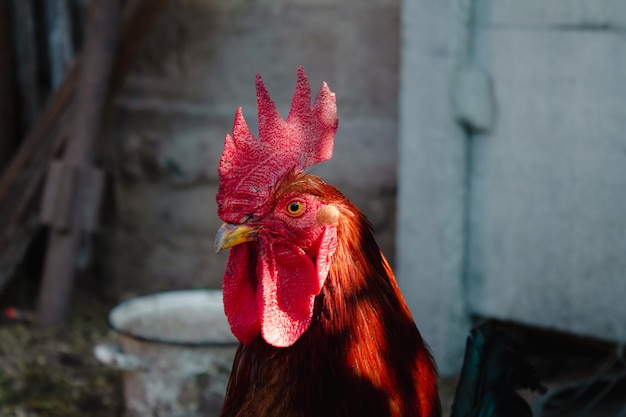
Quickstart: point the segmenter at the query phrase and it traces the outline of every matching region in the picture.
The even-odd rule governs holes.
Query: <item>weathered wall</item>
[[[405,0],[403,4],[402,23],[403,30],[402,47],[399,141],[398,221],[403,226],[398,228],[397,277],[418,327],[431,347],[441,374],[448,375],[457,372],[462,362],[465,340],[470,325],[465,314],[463,279],[465,230],[464,226],[466,185],[466,136],[457,122],[451,103],[454,92],[453,83],[461,49],[459,35],[464,13],[458,0],[448,0],[436,2]]]
[[[117,297],[176,288],[219,286],[227,254],[213,254],[213,239],[220,222],[216,215],[217,166],[225,134],[231,131],[234,112],[240,104],[254,132],[256,123],[254,73],[261,73],[282,114],[286,115],[295,84],[297,65],[304,65],[314,90],[325,80],[337,95],[340,122],[333,160],[312,169],[346,194],[372,219],[382,248],[392,261],[394,249],[399,22],[399,1],[283,0],[276,1],[224,0],[172,0],[147,42],[122,92],[117,98],[109,126],[110,142],[115,145],[111,162],[115,176],[113,204],[109,211],[115,220],[103,233],[103,272]]]
[[[493,318],[620,343],[625,342],[625,281],[626,228],[623,218],[626,211],[626,157],[624,135],[626,116],[626,49],[624,45],[626,3],[619,0],[549,2],[542,0],[403,0],[402,5],[402,35],[399,124],[398,241],[397,276],[420,330],[431,347],[442,375],[457,373],[462,361],[466,333],[474,317]]]
[[[477,5],[475,37],[475,58],[491,75],[499,114],[493,129],[486,135],[477,136],[472,146],[470,182],[467,296],[469,311],[474,314],[519,322],[621,343],[626,342],[626,304],[622,301],[626,290],[626,224],[623,217],[626,212],[626,141],[624,135],[626,127],[626,2],[601,0],[588,4],[574,1],[567,8],[557,2],[549,7],[539,1],[527,1],[524,8],[514,8],[512,2],[481,0]]]

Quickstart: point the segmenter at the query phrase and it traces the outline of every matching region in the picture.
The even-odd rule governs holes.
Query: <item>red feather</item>
[[[301,193],[309,193],[338,208],[337,247],[324,288],[316,298],[312,326],[289,348],[277,348],[269,345],[260,337],[240,347],[237,353],[222,413],[223,417],[302,416],[376,416],[435,417],[441,415],[436,385],[436,370],[431,356],[414,323],[389,266],[374,240],[370,225],[363,215],[335,189],[314,176],[305,174],[296,180],[290,177],[285,180],[296,184]],[[255,279],[251,268],[248,279]]]

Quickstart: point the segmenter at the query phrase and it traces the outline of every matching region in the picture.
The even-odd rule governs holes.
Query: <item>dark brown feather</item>
[[[316,298],[313,322],[307,332],[290,348],[276,348],[269,345],[260,337],[246,346],[240,346],[236,356],[222,412],[223,417],[293,416],[298,417],[370,416],[439,417],[441,413],[436,385],[437,377],[433,360],[414,323],[389,266],[376,243],[369,222],[341,193],[315,176],[303,174],[284,179],[283,189],[297,189],[315,196],[339,209],[338,244],[328,278],[322,291]],[[249,279],[255,279],[251,269]]]

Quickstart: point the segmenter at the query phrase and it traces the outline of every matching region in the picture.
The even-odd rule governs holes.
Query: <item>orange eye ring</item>
[[[301,214],[304,210],[304,203],[300,201],[294,200],[287,204],[286,209],[287,213],[291,216],[297,216]]]

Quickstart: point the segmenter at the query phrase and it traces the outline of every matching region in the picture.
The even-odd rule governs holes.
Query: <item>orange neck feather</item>
[[[308,331],[290,348],[275,348],[268,345],[260,337],[247,346],[241,346],[237,353],[222,416],[341,416],[364,415],[372,416],[439,417],[441,413],[437,391],[437,377],[433,360],[414,323],[389,266],[374,240],[370,225],[362,214],[333,187],[314,181],[326,203],[332,204],[339,209],[338,245],[325,287],[316,299],[313,321]]]

